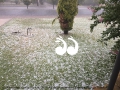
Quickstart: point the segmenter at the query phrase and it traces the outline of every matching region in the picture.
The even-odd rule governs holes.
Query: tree
[[[32,5],[33,4],[37,4],[37,0],[31,0]]]
[[[39,1],[42,6],[43,4],[43,0],[41,0]]]
[[[15,0],[16,5],[17,4],[20,4],[20,1],[19,0]]]
[[[58,4],[58,0],[47,0],[44,2],[46,2],[53,5],[53,4],[56,5]]]
[[[39,6],[39,0],[37,0],[37,6]]]
[[[104,42],[106,45],[108,41],[112,39],[113,39],[115,44],[114,45],[111,49],[112,52],[111,53],[112,60],[113,59],[115,60],[117,53],[118,55],[118,51],[120,48],[120,13],[119,15],[120,9],[120,0],[100,0],[99,4],[100,5],[96,7],[92,7],[91,10],[93,11],[92,20],[94,20],[94,22],[95,23],[91,24],[90,29],[91,27],[91,32],[93,32],[94,27],[101,23],[105,24],[106,26],[106,30],[102,32],[102,36],[100,40],[98,41]],[[100,10],[103,9],[103,12],[99,15],[95,14],[98,13],[96,12]]]
[[[78,0],[78,4],[81,5],[82,4],[84,0]]]
[[[78,0],[79,5],[83,5],[81,4],[86,5],[98,5],[99,0]]]
[[[23,2],[27,7],[28,10],[28,6],[31,4],[31,0],[23,0]]]
[[[64,34],[68,34],[68,30],[69,32],[71,30],[73,26],[74,18],[77,14],[78,12],[78,0],[59,0],[57,10],[59,16],[58,16],[60,24],[60,28],[63,30]],[[53,22],[55,21],[54,19]]]
[[[39,4],[43,5],[43,0],[32,0],[33,3],[37,3],[37,6],[39,6]]]
[[[54,9],[55,0],[52,0],[53,8]]]
[[[53,4],[53,8],[54,10],[54,5],[57,5],[58,1],[59,0],[51,0],[52,6]]]

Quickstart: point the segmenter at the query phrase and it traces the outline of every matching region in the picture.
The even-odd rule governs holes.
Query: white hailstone
[[[47,59],[47,62],[50,63],[50,59]]]
[[[55,69],[58,70],[58,68],[59,67],[55,66]]]
[[[59,83],[55,83],[55,87],[58,87],[59,85]]]
[[[62,86],[62,87],[66,87],[66,85],[63,81]]]
[[[86,86],[85,82],[82,82],[82,87],[86,87]]]
[[[81,90],[85,90],[83,89],[78,89]]]
[[[38,76],[34,76],[35,80],[37,77]]]

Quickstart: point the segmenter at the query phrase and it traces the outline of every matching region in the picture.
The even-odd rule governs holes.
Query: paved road
[[[31,16],[29,17],[34,16],[57,16],[56,8],[56,6],[54,10],[52,7],[29,7],[29,9],[28,9],[24,6],[20,7],[0,7],[0,17],[16,17],[27,16]],[[92,12],[86,7],[79,7],[78,15],[76,16],[91,16],[92,14]]]

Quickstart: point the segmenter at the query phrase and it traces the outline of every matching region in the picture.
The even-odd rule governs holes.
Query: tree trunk
[[[43,4],[43,0],[40,0],[39,2],[42,6]]]
[[[37,6],[39,6],[39,0],[37,0]]]
[[[69,29],[68,31],[69,27],[69,26],[68,22],[69,24],[68,20],[64,19],[64,14],[62,13],[60,14],[59,15],[59,20],[60,26],[64,33],[64,34],[68,34],[68,33]]]
[[[68,34],[68,31],[64,31],[64,34]]]
[[[52,0],[53,6],[53,10],[54,8],[54,0]]]
[[[28,6],[27,4],[27,8],[28,10]]]

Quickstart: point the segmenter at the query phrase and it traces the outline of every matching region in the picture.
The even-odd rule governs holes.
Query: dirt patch
[[[120,72],[119,74],[114,87],[114,90],[120,90]],[[109,85],[105,85],[104,87],[97,87],[94,89],[92,90],[107,90],[107,86]]]
[[[0,26],[4,24],[10,20],[12,18],[9,18],[5,19],[0,19]]]

